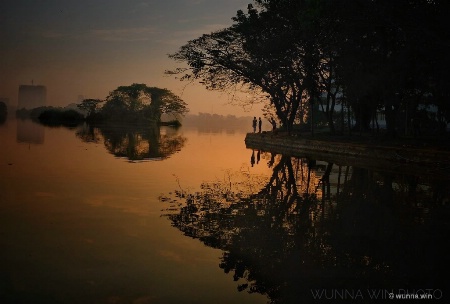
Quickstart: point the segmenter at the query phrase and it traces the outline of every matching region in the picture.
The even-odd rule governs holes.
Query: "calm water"
[[[448,298],[448,244],[450,223],[448,175],[405,175],[317,160],[294,158],[246,149],[244,142],[245,130],[217,131],[186,126],[178,130],[167,128],[143,130],[126,126],[63,128],[48,128],[26,121],[7,120],[0,128],[0,302],[37,303],[268,303],[314,303],[321,299],[335,300],[341,298],[369,301],[372,297],[381,302],[393,294],[422,289],[436,298]]]

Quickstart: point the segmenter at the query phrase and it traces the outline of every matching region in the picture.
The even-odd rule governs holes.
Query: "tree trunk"
[[[394,104],[391,99],[392,98],[387,98],[385,101],[385,113],[386,125],[387,133],[389,137],[394,138],[397,136],[396,125],[396,117],[397,110],[394,106]]]
[[[314,112],[314,103],[313,99],[310,99],[311,116],[311,135],[314,136],[314,119],[315,121]]]

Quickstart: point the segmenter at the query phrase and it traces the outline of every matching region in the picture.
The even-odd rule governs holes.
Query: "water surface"
[[[389,296],[424,291],[442,301],[448,297],[448,250],[446,245],[450,236],[448,175],[408,170],[408,174],[362,164],[332,162],[323,157],[295,157],[247,149],[244,142],[245,130],[225,130],[185,126],[177,130],[164,127],[160,129],[119,126],[64,128],[47,128],[28,121],[8,120],[0,129],[0,229],[0,294],[2,302],[59,303],[306,303],[314,303],[320,300],[388,300]]]
[[[243,133],[199,133],[196,128],[176,130],[162,127],[158,136],[149,131],[135,132],[131,129],[108,127],[102,130],[89,128],[47,128],[29,121],[9,120],[0,127],[1,148],[0,153],[0,269],[0,293],[2,301],[27,301],[34,303],[266,303],[264,296],[239,293],[231,275],[225,275],[219,267],[221,251],[204,246],[200,241],[184,237],[162,214],[167,205],[158,198],[181,187],[188,189],[196,187],[204,180],[220,178],[230,169],[239,170],[242,165],[248,166],[248,152],[245,148]],[[153,147],[156,141],[157,136],[161,146]]]

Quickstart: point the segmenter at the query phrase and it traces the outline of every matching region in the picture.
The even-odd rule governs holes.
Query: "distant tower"
[[[41,85],[33,85],[33,80],[31,85],[19,85],[18,108],[21,109],[23,108],[28,109],[33,109],[39,107],[46,106],[46,87]]]

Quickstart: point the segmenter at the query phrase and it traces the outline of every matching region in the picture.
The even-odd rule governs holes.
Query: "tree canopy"
[[[187,67],[165,72],[169,74],[181,75],[181,80],[198,80],[211,90],[229,90],[237,87],[262,93],[268,97],[268,107],[272,109],[283,126],[289,131],[294,124],[306,121],[305,117],[313,113],[312,106],[325,97],[328,125],[333,129],[332,113],[336,103],[344,103],[355,112],[356,124],[361,129],[367,129],[375,111],[383,108],[385,112],[388,130],[393,134],[398,126],[397,119],[400,111],[414,115],[419,104],[434,104],[438,109],[438,117],[443,121],[450,121],[449,93],[444,87],[450,80],[447,72],[450,62],[444,51],[450,43],[449,4],[442,0],[401,0],[397,1],[379,0],[338,0],[334,1],[320,0],[255,0],[253,5],[249,5],[246,12],[239,10],[233,20],[233,25],[190,41],[169,57],[179,62],[187,63]]]
[[[105,101],[103,107],[99,108],[99,104],[104,101],[96,99],[86,99],[77,107],[88,111],[88,116],[98,112],[104,119],[119,121],[132,121],[149,120],[157,122],[161,122],[161,115],[166,114],[171,115],[176,119],[185,114],[189,111],[186,103],[178,96],[169,90],[155,87],[150,87],[145,84],[134,83],[128,86],[121,86],[110,92]]]
[[[99,99],[85,99],[79,104],[77,104],[77,107],[81,110],[86,112],[86,116],[88,117],[92,115],[98,111],[100,103],[104,102],[103,101]]]

